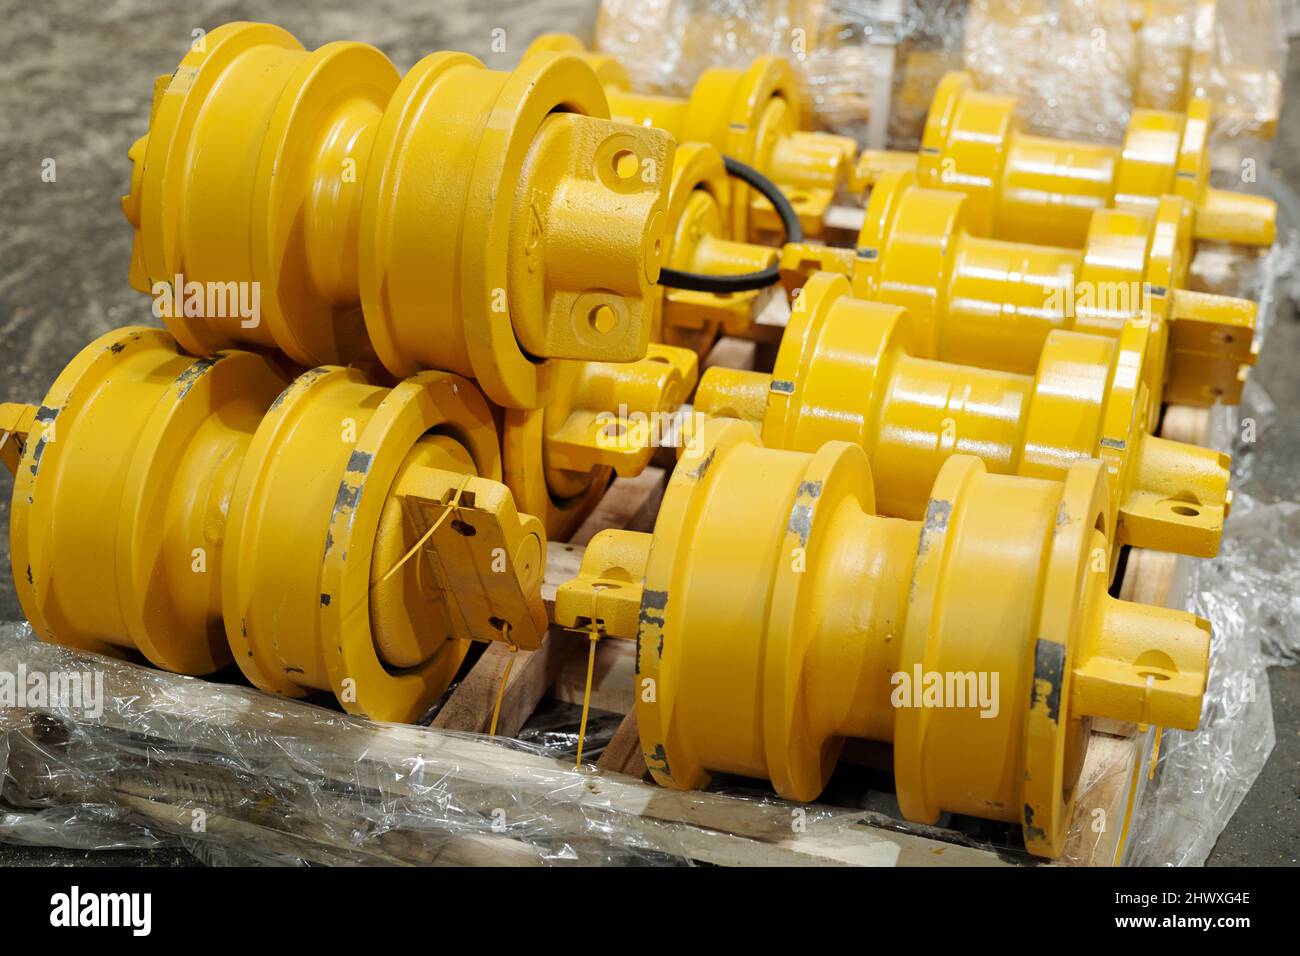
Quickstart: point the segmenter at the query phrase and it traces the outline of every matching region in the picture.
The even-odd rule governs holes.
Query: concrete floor
[[[197,29],[239,19],[270,20],[294,32],[309,48],[341,37],[374,43],[404,69],[429,50],[463,48],[499,68],[510,67],[532,37],[544,30],[590,31],[595,0],[440,0],[424,3],[407,0],[324,0],[314,3],[230,2],[164,3],[159,0],[46,0],[39,4],[0,0],[0,128],[0,207],[6,210],[0,241],[0,401],[34,401],[82,346],[104,331],[127,324],[153,324],[148,300],[126,285],[131,236],[117,199],[129,186],[129,143],[146,129],[153,75],[173,70]],[[1300,856],[1300,667],[1270,671],[1278,744],[1265,770],[1219,842],[1210,861],[1214,864],[1295,864]],[[1257,374],[1282,409],[1300,406],[1300,378],[1294,371],[1300,350],[1300,324],[1288,307],[1275,326]],[[178,863],[184,856],[131,851],[87,857],[84,853],[0,846],[0,864]],[[1290,93],[1276,155],[1280,171],[1293,186],[1300,187],[1300,57],[1293,48],[1287,86]],[[1300,417],[1281,414],[1267,440],[1282,443],[1286,471],[1300,471]],[[0,546],[0,621],[21,616],[10,575],[7,538]],[[0,525],[7,526],[10,480],[0,476]],[[494,28],[506,29],[507,50],[495,54],[488,49]],[[56,182],[41,181],[44,160],[55,160]]]

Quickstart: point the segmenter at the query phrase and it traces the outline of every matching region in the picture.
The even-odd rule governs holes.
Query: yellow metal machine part
[[[398,379],[429,368],[472,376],[495,403],[516,409],[541,407],[555,373],[553,359],[635,361],[644,355],[650,327],[650,301],[663,256],[665,199],[674,143],[661,131],[612,122],[597,75],[577,56],[534,56],[512,73],[494,72],[460,52],[430,54],[402,78],[380,51],[360,43],[331,43],[309,53],[289,33],[268,24],[231,23],[213,31],[156,88],[149,133],[133,145],[134,174],[123,208],[136,231],[131,276],[135,288],[174,299],[159,311],[183,347],[197,355],[229,347],[282,350],[304,366],[363,360],[371,348]],[[251,318],[222,308],[195,308],[185,284],[224,295],[257,284],[260,314]]]
[[[800,287],[812,271],[828,270],[850,275],[855,296],[908,308],[917,327],[921,357],[1031,374],[1050,333],[1061,328],[1116,338],[1131,320],[1146,318],[1152,325],[1143,378],[1154,401],[1204,406],[1239,402],[1247,373],[1258,357],[1254,331],[1257,308],[1250,300],[1187,291],[1193,212],[1187,200],[1167,195],[1152,209],[1098,209],[1094,214],[1082,249],[1038,245],[978,237],[969,228],[972,200],[967,194],[918,187],[912,172],[892,171],[882,175],[873,189],[855,249],[839,249],[807,243],[789,244],[782,250],[782,274],[788,288]]]
[[[919,154],[864,152],[859,161],[859,178],[870,183],[890,169],[915,168],[918,183],[929,188],[960,190],[971,197],[967,224],[977,234],[1011,240],[1078,246],[1086,241],[1093,211],[1114,206],[1152,206],[1164,195],[1178,195],[1195,206],[1194,234],[1197,239],[1269,246],[1276,238],[1276,204],[1267,198],[1217,189],[1209,185],[1209,100],[1194,99],[1185,113],[1135,109],[1123,146],[1101,145],[1032,136],[1021,131],[1015,118],[1016,98],[977,91],[969,74],[957,72],[946,75],[933,98]]]
[[[840,440],[862,445],[872,460],[877,500],[883,514],[914,519],[924,517],[928,492],[946,461],[955,454],[978,455],[990,472],[1060,480],[1074,460],[1096,458],[1105,462],[1108,494],[1107,525],[1112,542],[1206,557],[1216,554],[1230,501],[1228,456],[1205,448],[1159,438],[1149,433],[1150,403],[1140,376],[1151,327],[1131,321],[1116,339],[1060,330],[1049,333],[1034,375],[988,370],[918,357],[919,330],[905,309],[854,298],[845,277],[820,272],[807,283],[794,311],[771,375],[712,367],[702,377],[693,408],[709,416],[741,418],[759,427],[764,443],[773,448],[813,452],[827,441]]]
[[[946,811],[1021,824],[1029,851],[1054,857],[1062,847],[1091,718],[1100,717],[1195,729],[1208,668],[1209,624],[1189,614],[1116,600],[1108,595],[1106,478],[1098,461],[1072,463],[1059,481],[995,475],[973,456],[955,455],[941,468],[919,521],[877,517],[868,458],[857,445],[831,441],[812,454],[763,448],[750,428],[736,422],[713,422],[706,431],[706,456],[678,462],[652,535],[605,531],[589,545],[579,578],[560,587],[555,613],[561,624],[637,640],[637,718],[646,763],[657,781],[673,788],[702,788],[716,771],[770,779],[781,796],[811,801],[824,789],[847,737],[892,743],[897,796],[906,818],[931,824]]]
[[[679,409],[698,383],[698,358],[693,351],[652,342],[646,358],[636,363],[563,363],[553,401],[541,410],[505,410],[502,425],[504,481],[520,508],[541,518],[548,536],[558,540],[568,539],[603,496],[613,475],[630,478],[642,472],[658,447],[671,446],[680,430]]]
[[[777,264],[779,254],[777,249],[736,239],[728,213],[730,186],[722,156],[715,147],[698,142],[678,146],[669,191],[667,218],[668,247],[664,266],[684,272],[722,276],[758,272]],[[651,334],[653,340],[692,350],[703,359],[721,334],[745,338],[753,334],[756,315],[766,302],[765,289],[722,293],[658,287],[658,316]]]
[[[852,138],[807,130],[796,77],[788,61],[772,56],[758,57],[747,71],[716,66],[703,72],[688,99],[632,92],[626,72],[610,55],[589,52],[578,38],[568,34],[543,34],[526,51],[524,63],[535,54],[560,52],[584,56],[597,72],[607,93],[612,117],[630,124],[669,131],[679,143],[696,142],[712,144],[724,154],[750,165],[775,183],[791,202],[807,234],[816,235],[823,229],[825,215],[839,190],[861,191],[862,185],[856,178],[857,145]],[[771,204],[743,183],[731,182],[729,209],[733,236],[757,239],[782,227]]]
[[[546,537],[538,519],[518,513],[500,478],[499,450],[489,408],[471,382],[450,373],[424,372],[389,390],[356,370],[323,366],[292,380],[267,357],[236,350],[194,360],[161,330],[128,328],[108,333],[84,349],[61,374],[40,407],[6,405],[0,413],[6,443],[20,444],[10,522],[12,563],[20,601],[33,627],[45,640],[102,653],[138,652],[157,666],[188,674],[208,674],[235,660],[250,680],[265,690],[298,696],[317,690],[333,691],[347,710],[381,719],[414,720],[423,714],[453,678],[471,640],[502,640],[536,647],[546,626],[540,595]]]

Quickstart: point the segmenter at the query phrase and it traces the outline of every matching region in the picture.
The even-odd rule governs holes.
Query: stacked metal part
[[[336,42],[311,52],[275,26],[232,23],[213,32],[156,84],[150,131],[135,144],[125,214],[136,232],[130,282],[153,296],[167,330],[124,328],[87,345],[37,406],[0,405],[6,464],[16,473],[11,532],[15,578],[26,615],[43,639],[201,675],[235,662],[258,688],[294,696],[330,690],[350,713],[414,721],[442,695],[475,639],[535,648],[547,632],[540,590],[548,537],[567,537],[617,476],[637,475],[656,450],[626,419],[679,409],[697,387],[698,363],[721,335],[772,338],[758,315],[775,295],[791,304],[771,373],[711,367],[700,379],[693,406],[708,422],[688,434],[652,534],[602,531],[555,602],[555,623],[589,635],[637,640],[639,733],[650,770],[664,786],[701,787],[718,771],[770,779],[780,795],[807,801],[819,795],[849,737],[892,743],[901,810],[919,822],[949,811],[1020,823],[1032,853],[1058,854],[1092,717],[1196,728],[1208,664],[1208,623],[1185,613],[1119,601],[1107,593],[1122,545],[1213,556],[1231,503],[1226,456],[1154,435],[1164,403],[1235,402],[1254,355],[1254,303],[1187,290],[1190,252],[1199,238],[1271,244],[1276,214],[1269,203],[1207,186],[1207,110],[1141,113],[1121,149],[1024,136],[1009,98],[983,95],[960,73],[940,84],[919,155],[859,153],[854,141],[810,130],[787,62],[766,56],[746,70],[707,70],[687,99],[632,93],[621,65],[565,36],[543,36],[508,74],[460,53],[433,53],[402,77],[375,48]],[[896,706],[898,674],[998,674],[1000,707]],[[851,246],[830,244],[835,203],[864,202],[863,224]],[[256,316],[218,307],[248,287],[258,292]]]

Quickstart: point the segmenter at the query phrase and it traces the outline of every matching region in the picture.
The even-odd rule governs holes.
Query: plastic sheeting
[[[1234,170],[1247,158],[1264,165],[1278,119],[1286,57],[1285,11],[1278,0],[1164,0],[1139,6],[1121,0],[801,0],[604,0],[597,24],[596,45],[623,61],[638,89],[685,95],[709,66],[746,66],[755,55],[785,55],[796,67],[817,125],[879,148],[916,149],[935,84],[948,69],[970,69],[982,88],[1021,97],[1021,116],[1028,128],[1046,135],[1119,143],[1134,107],[1182,110],[1193,94],[1211,98],[1215,113],[1211,152],[1217,169]]]
[[[183,845],[209,863],[440,865],[681,865],[693,862],[766,865],[893,864],[900,845],[863,823],[863,812],[817,807],[794,808],[783,801],[667,791],[624,777],[574,769],[539,747],[412,726],[381,724],[251,690],[172,674],[39,642],[25,624],[0,626],[0,674],[21,677],[28,696],[0,709],[0,839],[10,842],[89,849]],[[36,696],[35,673],[50,688],[57,676],[68,694]]]
[[[904,138],[923,121],[934,84],[948,68],[961,68],[961,23],[965,0],[604,0],[597,23],[596,46],[620,59],[637,89],[687,96],[703,71],[713,66],[747,67],[755,56],[770,54],[787,57],[797,71],[815,126],[868,141],[873,110],[904,119],[898,134]]]

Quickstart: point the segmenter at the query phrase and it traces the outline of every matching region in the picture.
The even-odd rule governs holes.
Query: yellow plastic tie
[[[580,769],[582,765],[582,757],[590,706],[590,700],[593,686],[594,664],[595,653],[600,634],[593,622],[589,638],[589,650],[582,711],[576,757],[575,769]]]
[[[1159,756],[1161,741],[1162,728],[1158,726],[1155,730],[1155,734],[1148,775],[1148,780],[1153,781],[1155,776],[1157,763]]]
[[[509,649],[510,655],[500,681],[489,732],[489,736],[495,737],[497,733],[497,728],[502,707],[504,694],[519,647],[509,636],[510,627],[509,622],[502,622],[502,637]]]
[[[386,581],[401,569],[407,561],[421,549],[449,516],[458,511],[459,501],[465,486],[471,476],[465,475],[449,501],[445,510],[417,542],[404,555],[398,562],[381,577],[370,584],[370,589]]]

